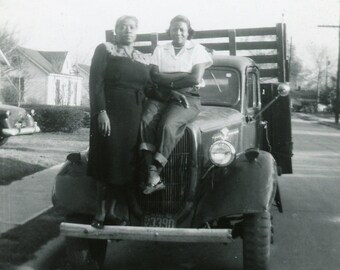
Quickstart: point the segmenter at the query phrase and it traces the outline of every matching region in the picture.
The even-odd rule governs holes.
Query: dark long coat
[[[135,173],[137,153],[137,148],[139,128],[144,98],[144,90],[150,81],[148,66],[139,61],[144,58],[141,53],[135,51],[132,58],[115,54],[114,47],[107,44],[100,44],[96,49],[92,61],[90,71],[90,99],[91,113],[90,144],[88,166],[88,175],[93,177],[98,181],[103,181],[115,185],[125,185],[132,181]],[[105,109],[107,112],[111,126],[111,135],[107,137],[102,136],[98,131],[98,113]]]

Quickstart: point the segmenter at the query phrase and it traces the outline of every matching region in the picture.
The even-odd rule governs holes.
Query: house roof
[[[49,73],[61,73],[63,65],[65,61],[67,55],[67,51],[38,51],[26,48],[20,47],[18,47],[18,50],[35,64]]]
[[[65,51],[59,51],[61,52],[53,51],[39,51],[39,52],[44,58],[50,62],[55,69],[60,73],[62,70],[63,65],[65,61],[67,54],[67,52]]]
[[[78,63],[78,67],[84,71],[85,73],[89,74],[90,72],[90,66],[89,65],[79,64]]]

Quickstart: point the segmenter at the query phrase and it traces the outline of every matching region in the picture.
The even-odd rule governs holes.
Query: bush
[[[29,111],[33,109],[35,110],[35,114],[34,118],[38,123],[40,127],[42,132],[53,132],[57,131],[68,132],[73,132],[78,129],[82,127],[89,127],[89,108],[85,107],[62,106],[42,105],[23,105],[24,108]]]

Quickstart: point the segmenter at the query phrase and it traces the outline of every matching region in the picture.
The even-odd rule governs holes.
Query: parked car
[[[9,137],[13,136],[26,135],[35,133],[40,132],[40,128],[33,118],[34,111],[31,111],[29,114],[25,109],[18,107],[4,104],[0,103],[0,146],[5,144]]]
[[[275,45],[282,59],[278,64],[278,70],[261,70],[254,60],[247,57],[218,55],[213,55],[213,66],[204,73],[205,87],[200,89],[202,110],[197,118],[188,125],[184,135],[172,153],[161,175],[167,189],[148,195],[143,195],[136,178],[136,186],[125,201],[118,202],[116,207],[117,213],[127,213],[128,226],[106,226],[101,231],[89,225],[96,210],[96,186],[94,180],[86,175],[86,152],[69,157],[57,176],[52,195],[53,205],[65,211],[66,222],[61,224],[61,233],[66,236],[68,258],[75,269],[100,269],[104,261],[108,239],[123,240],[188,242],[213,242],[228,243],[234,238],[241,237],[243,242],[243,265],[246,270],[264,270],[269,268],[270,245],[272,237],[272,218],[270,210],[274,203],[282,213],[282,207],[278,185],[278,176],[284,173],[292,173],[292,144],[289,88],[286,83],[287,79],[284,46],[279,42],[284,42],[283,25],[279,24],[275,28],[247,29],[240,31],[203,31],[202,36],[207,37],[229,33],[229,48],[236,48],[235,40],[231,35],[249,35],[278,34],[277,42],[251,42],[247,44],[241,42],[243,48],[268,48]],[[278,83],[260,83],[260,75],[267,77],[271,74],[277,75]],[[280,57],[263,55],[253,58],[260,63],[276,60]],[[217,49],[216,44],[209,45]]]

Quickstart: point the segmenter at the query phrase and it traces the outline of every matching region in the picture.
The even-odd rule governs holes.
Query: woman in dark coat
[[[93,177],[97,182],[97,211],[91,226],[102,229],[107,211],[106,198],[109,192],[111,197],[121,196],[125,191],[128,184],[132,181],[135,171],[138,135],[144,97],[144,89],[149,81],[149,70],[146,64],[146,59],[144,55],[133,48],[133,42],[135,41],[138,22],[134,16],[123,16],[118,19],[115,26],[116,38],[115,44],[107,43],[100,44],[96,49],[92,60],[90,72],[90,97],[91,115],[90,144],[88,166],[88,175]],[[109,211],[114,216],[115,202]]]

